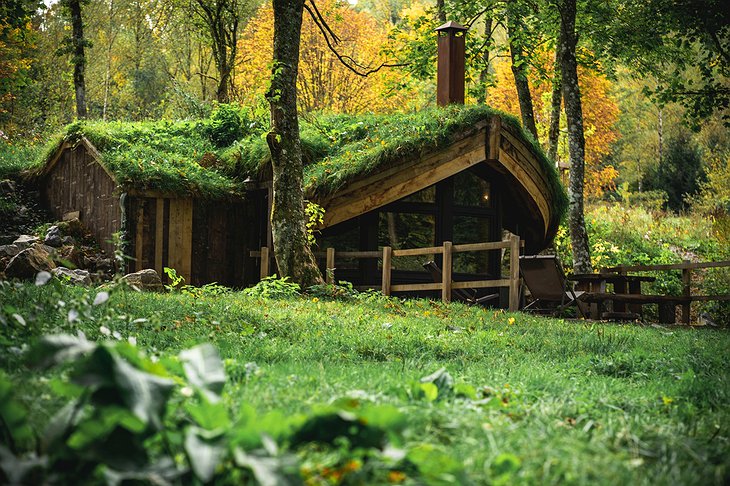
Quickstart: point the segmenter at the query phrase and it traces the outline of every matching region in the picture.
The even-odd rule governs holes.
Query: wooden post
[[[136,229],[135,248],[135,268],[137,272],[143,269],[143,263],[144,231],[144,200],[140,199],[137,213]]]
[[[452,241],[443,241],[443,258],[442,281],[442,301],[446,303],[451,302],[452,284]]]
[[[383,249],[382,287],[382,291],[383,295],[388,296],[390,295],[391,281],[391,267],[392,251],[392,247],[386,245]]]
[[[509,311],[517,311],[519,307],[519,268],[519,236],[512,234],[510,237],[510,276],[509,299]]]
[[[156,198],[155,227],[155,268],[159,275],[163,276],[163,246],[164,230],[163,232],[164,224],[164,198]]]
[[[262,280],[269,276],[269,247],[261,247],[260,264],[260,279]]]
[[[335,248],[326,248],[326,280],[328,284],[334,284],[335,282],[334,276],[335,264]]]
[[[684,268],[682,271],[683,293],[684,297],[690,297],[691,293],[691,268]],[[682,304],[682,321],[685,325],[690,323],[690,302],[692,302],[688,300]],[[692,263],[688,260],[685,260],[683,263],[687,264]]]

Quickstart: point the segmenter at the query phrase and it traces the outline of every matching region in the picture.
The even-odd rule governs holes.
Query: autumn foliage
[[[403,74],[388,68],[384,68],[366,77],[361,76],[344,66],[327,45],[324,37],[317,26],[305,11],[302,29],[298,86],[298,97],[299,109],[303,112],[326,110],[335,112],[356,113],[365,111],[378,112],[388,112],[405,107],[413,94],[402,83]],[[359,12],[336,0],[317,1],[317,5],[332,30],[340,40],[334,47],[341,56],[360,66],[360,71],[376,68],[388,60],[380,53],[387,40],[387,31],[365,12]],[[239,45],[240,58],[235,83],[238,87],[240,101],[245,105],[256,103],[268,89],[271,68],[273,28],[273,10],[268,4],[261,7],[250,23]]]
[[[604,76],[593,70],[579,67],[579,75],[581,94],[583,101],[583,119],[586,142],[586,174],[585,187],[586,197],[600,197],[606,189],[615,189],[614,181],[618,176],[618,171],[612,166],[603,166],[602,162],[610,152],[612,143],[617,140],[618,134],[614,126],[618,119],[619,111],[618,105],[611,95],[611,82]],[[495,69],[496,86],[489,90],[487,103],[496,108],[519,116],[519,105],[513,76],[508,61],[497,62]],[[552,86],[550,80],[534,76],[530,79],[536,122],[541,144],[546,147],[548,134]],[[561,136],[558,154],[559,160],[568,162],[566,123],[564,117],[561,121]],[[553,62],[550,51],[539,54],[537,63],[540,72],[553,73]]]

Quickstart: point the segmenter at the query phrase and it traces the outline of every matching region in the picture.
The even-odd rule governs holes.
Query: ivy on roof
[[[271,163],[263,124],[244,118],[241,122],[242,131],[249,133],[228,146],[220,146],[220,140],[231,141],[230,133],[220,136],[222,128],[229,131],[230,126],[221,127],[210,120],[174,122],[80,122],[67,126],[61,136],[54,140],[42,160],[47,162],[64,141],[74,143],[85,136],[101,154],[102,162],[123,187],[215,198],[244,194],[243,180],[250,176],[257,176]],[[405,158],[415,157],[445,147],[476,124],[496,114],[518,131],[532,148],[547,176],[559,216],[567,205],[567,199],[554,167],[531,136],[521,129],[518,119],[484,106],[450,106],[445,108],[431,108],[415,113],[376,115],[341,115],[325,114],[303,117],[300,129],[305,166],[305,183],[307,192],[319,195],[331,194],[356,179],[364,177]]]

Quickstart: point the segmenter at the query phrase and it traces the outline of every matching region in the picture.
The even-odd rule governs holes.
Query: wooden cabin
[[[338,251],[372,251],[387,246],[397,249],[437,246],[446,241],[461,244],[502,240],[504,230],[519,235],[530,254],[545,248],[554,238],[566,199],[554,167],[525,135],[516,120],[483,107],[453,108],[433,112],[442,118],[434,126],[460,116],[469,121],[455,125],[445,141],[404,143],[375,163],[353,168],[335,154],[349,153],[348,145],[307,166],[307,174],[316,172],[323,164],[331,168],[318,177],[307,177],[306,197],[325,208],[324,223],[318,236],[318,251],[331,246]],[[84,135],[76,133],[59,144],[38,174],[44,200],[57,218],[76,213],[108,254],[114,251],[113,234],[121,233],[129,260],[126,271],[154,268],[162,275],[164,266],[174,268],[189,284],[198,285],[214,282],[233,287],[249,286],[260,279],[260,260],[249,255],[264,246],[273,250],[270,227],[271,171],[265,160],[225,183],[236,189],[211,196],[190,181],[177,185],[187,189],[174,191],[165,186],[153,160],[129,160],[130,155],[101,138],[98,147]],[[499,280],[502,271],[499,251],[488,254],[459,254],[454,258],[454,275]],[[378,259],[337,261],[336,278],[360,285],[378,285],[380,272]],[[394,260],[393,282],[429,280],[420,259],[406,258]],[[212,156],[207,153],[174,166],[182,179],[186,173],[200,171],[199,181],[222,176],[216,167],[203,167],[203,160]],[[368,140],[377,135],[365,133],[359,142],[360,152],[368,152]],[[120,169],[119,157],[129,166],[143,171],[130,175]],[[388,131],[387,119],[376,118],[372,126]],[[348,173],[334,184],[331,179],[344,172]],[[146,157],[157,157],[157,149],[151,149]]]
[[[111,256],[115,250],[114,234],[120,234],[123,242],[122,249],[129,259],[125,271],[131,272],[153,267],[164,278],[164,267],[174,268],[189,284],[198,285],[214,282],[230,286],[242,286],[246,281],[244,260],[246,245],[256,249],[262,243],[249,237],[264,231],[252,231],[245,221],[258,221],[254,213],[260,210],[255,203],[246,204],[244,197],[216,199],[145,189],[143,184],[120,184],[117,175],[105,164],[103,154],[84,136],[73,142],[67,141],[60,144],[38,175],[41,192],[45,204],[58,219],[71,216],[78,217],[95,238],[102,249]]]

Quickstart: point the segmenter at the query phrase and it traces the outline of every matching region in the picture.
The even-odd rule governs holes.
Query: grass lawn
[[[40,372],[26,368],[18,348],[44,334],[82,330],[91,341],[133,337],[137,348],[164,361],[180,351],[206,341],[215,345],[224,360],[227,378],[222,401],[234,419],[245,413],[257,416],[258,430],[267,432],[296,457],[298,472],[311,484],[466,484],[727,484],[730,479],[730,333],[714,329],[644,327],[553,319],[418,300],[404,301],[374,297],[345,301],[330,301],[314,298],[264,299],[233,292],[220,295],[142,294],[116,288],[104,304],[92,306],[96,292],[57,284],[43,286],[0,286],[2,328],[1,365],[13,384],[16,398],[30,411],[29,421],[39,431],[66,399],[59,396],[58,382],[66,377],[69,367]],[[295,446],[291,432],[324,405],[342,402],[343,396],[396,409],[403,421],[392,441],[418,468],[381,458],[383,471],[366,473],[368,459],[339,440],[328,446],[313,442]],[[453,385],[422,386],[419,380],[443,367],[453,379]],[[215,483],[236,482],[224,462],[216,471]],[[176,389],[172,401],[183,402],[185,394]],[[185,455],[174,456],[180,468],[186,465]],[[69,323],[69,309],[80,310]],[[165,427],[173,425],[168,411]]]

